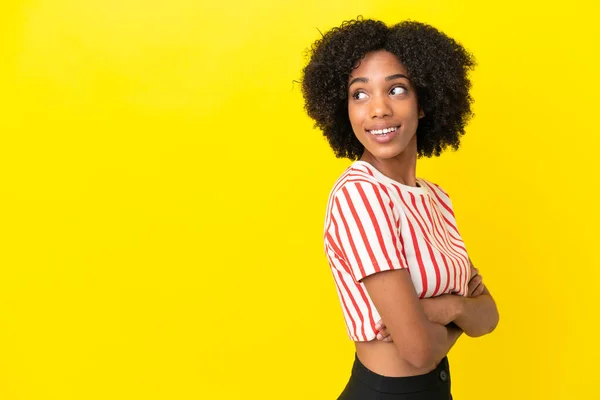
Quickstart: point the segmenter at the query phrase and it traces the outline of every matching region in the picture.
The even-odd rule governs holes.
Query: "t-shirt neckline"
[[[385,175],[367,161],[358,160],[353,163],[361,165],[367,168],[371,171],[380,179],[394,185],[398,187],[402,190],[416,194],[428,194],[428,190],[424,180],[417,177],[416,182],[419,186],[416,187],[403,184]]]

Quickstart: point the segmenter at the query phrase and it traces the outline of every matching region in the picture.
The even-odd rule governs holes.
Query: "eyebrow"
[[[387,76],[384,81],[389,81],[402,78],[409,80],[410,79],[406,76],[402,74],[393,74],[395,75]],[[358,78],[354,78],[349,84],[348,87],[355,83],[361,82],[362,83],[368,83],[370,79],[362,77],[356,77]]]

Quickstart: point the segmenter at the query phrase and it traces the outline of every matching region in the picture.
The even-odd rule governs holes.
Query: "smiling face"
[[[355,135],[365,148],[365,153],[362,158],[373,158],[384,161],[399,156],[412,144],[416,153],[416,134],[419,118],[423,116],[419,109],[416,93],[408,77],[407,71],[395,55],[384,50],[367,53],[349,77],[348,96],[348,109],[350,122]]]

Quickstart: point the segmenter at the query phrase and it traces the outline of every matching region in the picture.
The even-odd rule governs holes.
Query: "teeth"
[[[396,131],[397,129],[396,127],[392,127],[390,128],[385,128],[381,130],[371,130],[370,133],[376,135],[380,135],[385,134]]]

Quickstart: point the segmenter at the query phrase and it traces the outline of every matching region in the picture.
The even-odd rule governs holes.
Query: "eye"
[[[405,94],[407,91],[407,89],[401,86],[396,86],[391,89],[390,94],[394,95],[398,95]]]
[[[366,98],[367,97],[366,93],[365,93],[361,91],[358,91],[352,94],[353,99],[357,100],[361,100]]]

